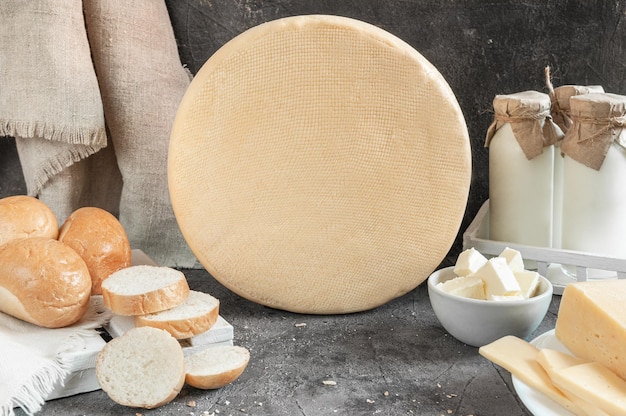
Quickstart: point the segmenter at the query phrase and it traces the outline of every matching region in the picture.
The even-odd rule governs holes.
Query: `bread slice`
[[[184,385],[185,377],[185,368],[184,355],[180,344],[166,331],[149,327],[132,329],[107,343],[98,354],[96,360],[96,375],[101,388],[116,403],[126,406],[151,409],[168,403],[176,397]]]
[[[239,346],[214,346],[185,357],[186,379],[186,383],[198,389],[218,389],[236,380],[243,372],[247,366],[250,358],[250,353],[246,348]]]
[[[218,318],[219,312],[219,300],[207,293],[196,291],[190,291],[189,295],[185,302],[178,306],[167,310],[150,314],[135,316],[135,326],[150,326],[166,330],[173,336],[178,339],[184,339],[189,338],[207,331],[214,325]]]
[[[115,313],[127,316],[149,314],[173,308],[183,303],[189,295],[190,290],[184,274],[180,271],[167,267],[147,265],[137,265],[122,269],[112,274],[102,282],[101,286],[104,305]]]

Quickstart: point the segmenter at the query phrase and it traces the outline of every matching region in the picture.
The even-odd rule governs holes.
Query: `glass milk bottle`
[[[546,94],[535,91],[527,91],[508,95],[497,95],[493,100],[494,120],[487,133],[486,145],[489,149],[489,194],[490,204],[489,227],[490,238],[494,240],[543,247],[551,247],[552,241],[554,143],[561,138],[562,132],[552,121],[550,113],[550,97]]]
[[[595,92],[604,92],[603,86],[591,86],[565,85],[552,89],[552,85],[549,83],[550,97],[552,102],[551,107],[551,114],[554,121],[565,134],[573,124],[571,117],[570,98],[573,96],[583,95]],[[561,248],[562,222],[561,214],[563,210],[562,192],[563,170],[563,156],[560,148],[561,140],[555,144],[554,185],[554,205],[553,228],[553,240],[552,247],[557,248]]]
[[[562,248],[615,257],[626,258],[626,189],[623,184],[626,177],[626,96],[606,93],[592,93],[587,95],[575,96],[570,99],[571,113],[573,125],[568,131],[560,148],[564,154],[563,211]],[[604,277],[601,272],[589,277]]]

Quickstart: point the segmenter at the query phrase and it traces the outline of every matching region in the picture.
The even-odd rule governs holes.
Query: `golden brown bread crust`
[[[216,323],[219,316],[219,302],[217,302],[214,308],[206,314],[182,319],[163,320],[155,319],[150,319],[150,314],[142,315],[137,315],[134,317],[135,327],[148,326],[165,330],[171,334],[175,339],[184,339],[193,337],[207,331]]]
[[[249,363],[250,355],[249,350],[243,347],[237,346],[217,346],[208,348],[185,358],[186,373],[185,382],[191,386],[200,389],[218,389],[227,385],[235,381],[244,371]],[[214,367],[215,361],[222,361],[221,370],[218,370]],[[232,355],[235,354],[236,358]]]
[[[131,246],[124,228],[115,216],[105,210],[95,207],[84,207],[78,209],[71,214],[60,228],[58,239],[73,248],[83,259],[87,265],[92,279],[92,295],[98,295],[102,293],[101,288],[101,282],[114,272],[131,265]]]
[[[189,385],[198,389],[208,390],[213,389],[218,389],[227,385],[238,379],[247,366],[247,363],[240,367],[220,374],[208,375],[200,375],[186,374],[185,381]]]
[[[36,198],[24,195],[16,195],[0,199],[0,245],[12,240],[30,237],[44,237],[56,239],[59,232],[59,228],[57,219],[53,212],[47,205]]]
[[[91,281],[86,264],[72,248],[54,239],[39,237],[33,237],[8,242],[0,247],[0,288],[5,289],[0,291],[0,311],[40,326],[51,328],[68,326],[78,321],[85,313],[90,297]]]
[[[182,278],[167,286],[156,290],[147,291],[139,294],[123,294],[108,290],[106,286],[102,288],[103,305],[113,312],[125,316],[133,316],[154,313],[173,308],[183,303],[189,295],[190,290],[186,279]]]

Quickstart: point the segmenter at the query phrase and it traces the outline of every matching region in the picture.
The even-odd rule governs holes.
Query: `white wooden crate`
[[[565,286],[572,282],[589,280],[589,270],[595,269],[611,271],[616,278],[626,278],[626,259],[596,255],[577,251],[524,245],[508,242],[489,240],[489,200],[482,205],[474,219],[463,234],[463,248],[467,249],[473,247],[487,257],[496,256],[506,247],[518,250],[524,259],[536,263],[537,272],[549,279],[553,284],[555,294],[561,294]],[[567,267],[568,273],[563,273],[563,267]]]

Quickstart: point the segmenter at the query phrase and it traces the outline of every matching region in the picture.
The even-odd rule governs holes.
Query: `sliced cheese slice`
[[[595,405],[607,413],[613,416],[626,416],[626,381],[622,379],[606,367],[599,363],[595,362],[590,362],[553,370],[552,380],[559,389],[572,393],[586,401]]]
[[[537,360],[542,367],[553,381],[556,372],[565,368],[589,362],[585,360],[564,352],[551,349],[540,349],[537,358]],[[567,397],[589,415],[592,416],[608,416],[610,415],[597,407],[596,404],[588,402],[570,391],[562,387],[558,389]]]
[[[568,398],[558,389],[553,384],[547,373],[537,361],[537,358],[539,350],[531,344],[515,336],[506,336],[479,348],[479,354],[505,369],[515,376],[520,380],[530,387],[544,394],[566,409],[578,416],[587,416],[586,412]]]

